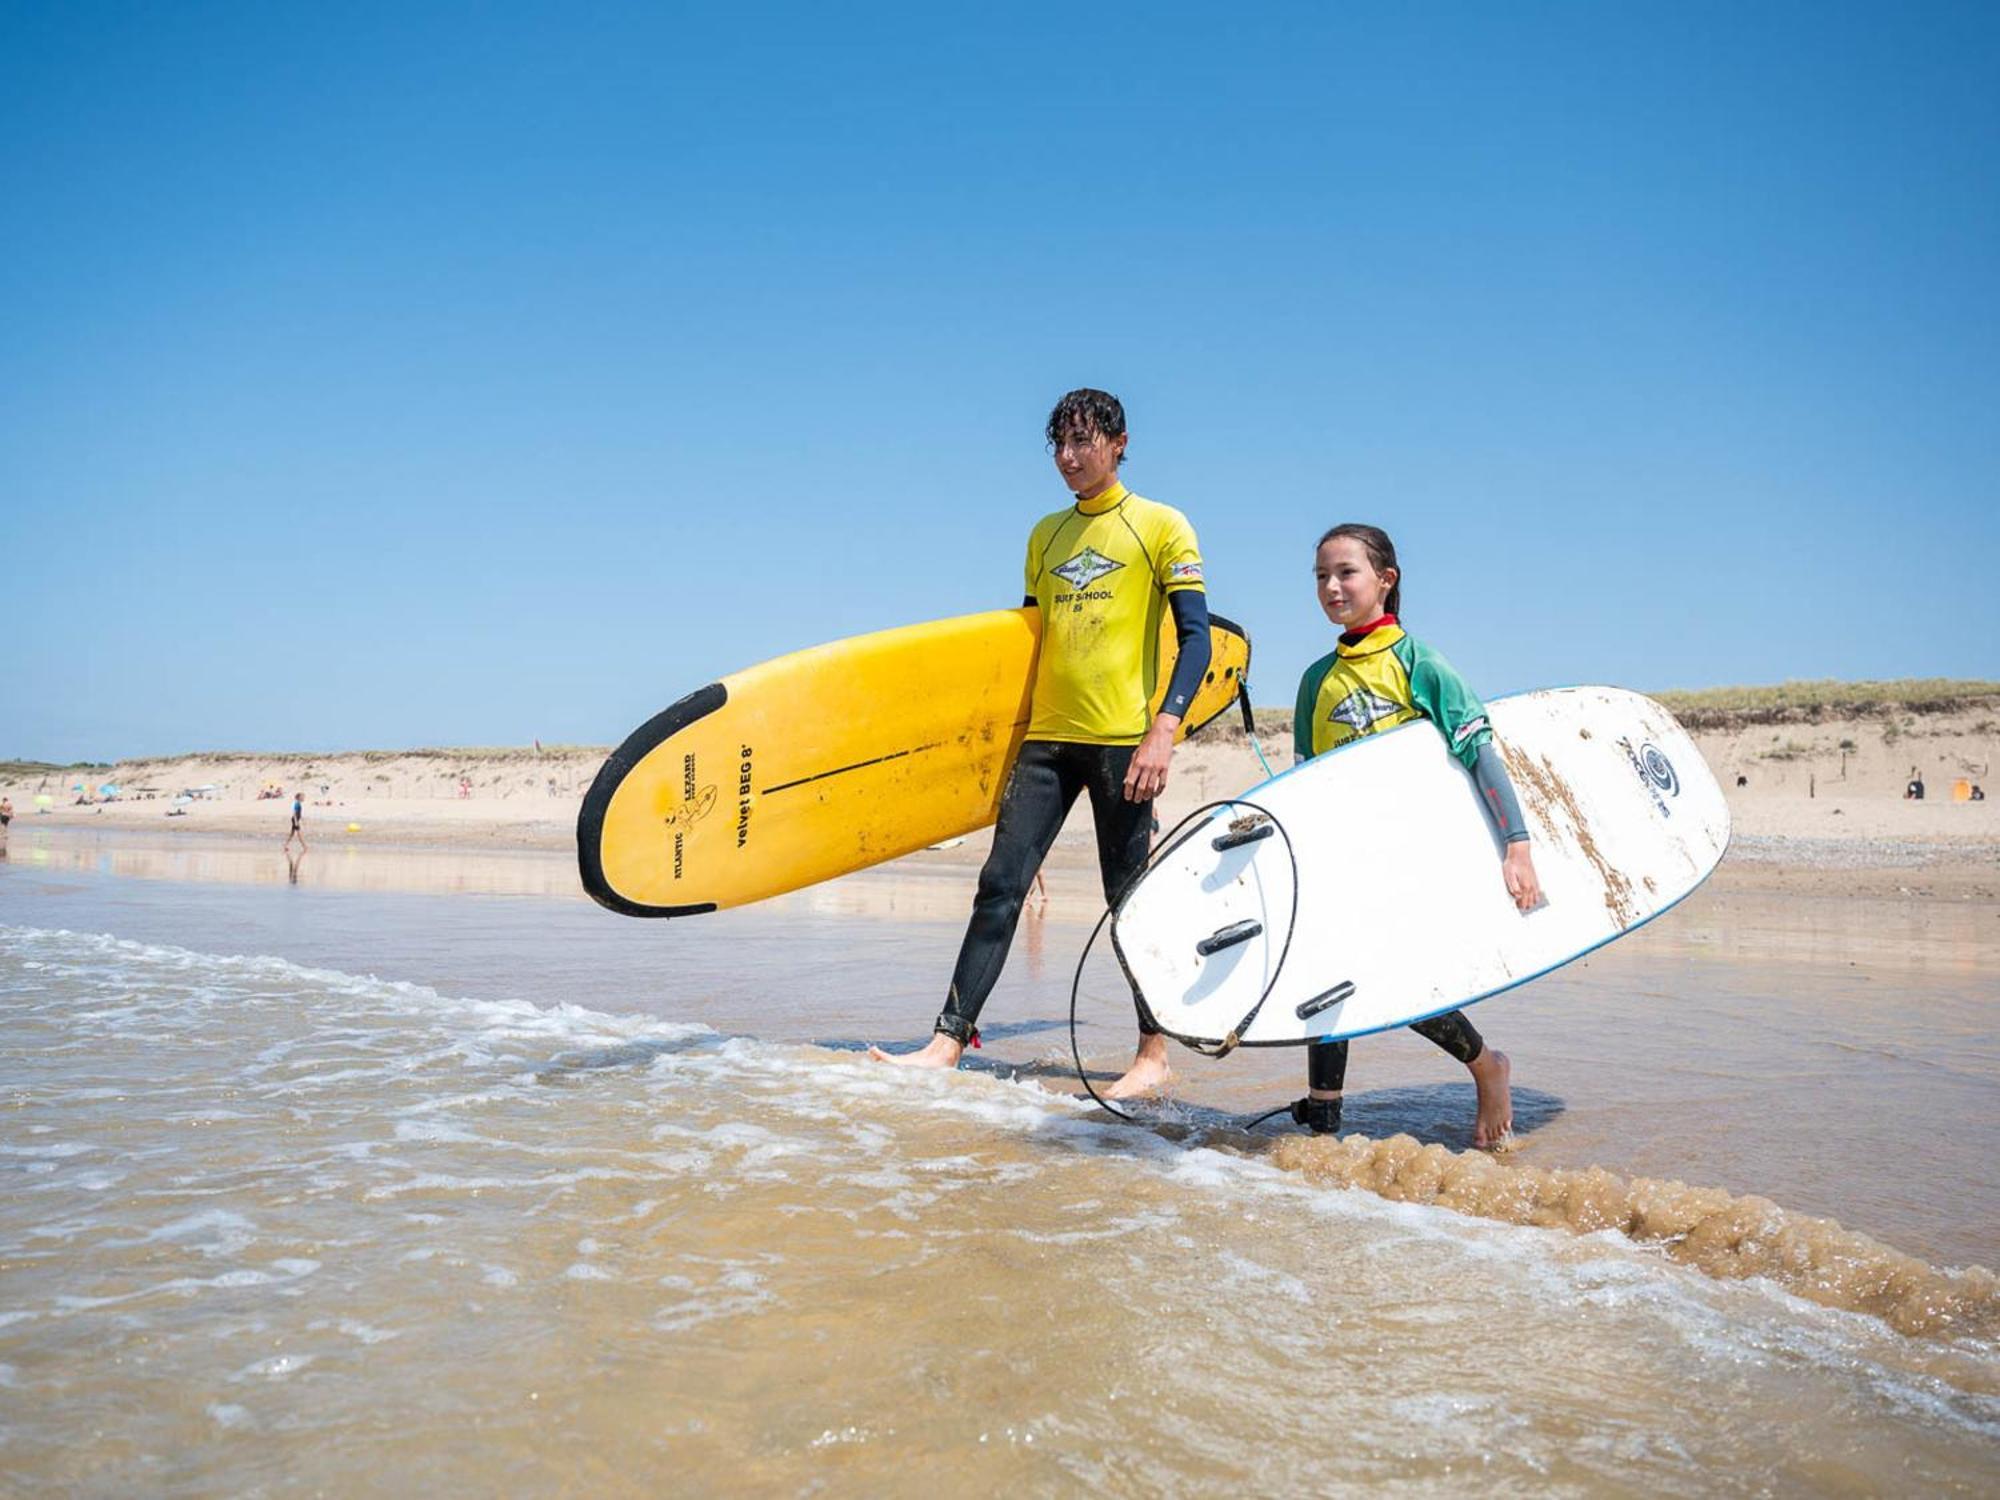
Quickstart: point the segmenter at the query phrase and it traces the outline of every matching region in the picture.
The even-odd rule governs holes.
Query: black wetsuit
[[[933,1025],[962,1044],[972,1041],[979,1015],[1003,967],[1027,892],[1078,796],[1087,793],[1092,807],[1103,894],[1112,905],[1148,858],[1153,820],[1153,802],[1127,800],[1122,789],[1136,746],[1030,739],[1023,744],[1002,794],[992,848],[982,868],[972,914],[955,967],[945,1006]],[[1182,589],[1167,596],[1176,622],[1179,653],[1160,711],[1184,716],[1206,673],[1211,653],[1206,598],[1200,589]],[[1140,1008],[1141,1031],[1153,1031]]]

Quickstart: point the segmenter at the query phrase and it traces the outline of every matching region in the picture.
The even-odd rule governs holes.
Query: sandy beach
[[[986,1044],[958,1074],[910,1077],[861,1059],[865,1044],[914,1045],[925,1034],[967,912],[983,835],[741,910],[663,924],[611,916],[579,891],[571,825],[599,751],[197,757],[116,766],[117,801],[33,812],[39,778],[18,779],[0,883],[0,1016],[28,1066],[7,1078],[0,1346],[11,1470],[62,1492],[250,1493],[301,1477],[346,1493],[419,1482],[555,1493],[933,1492],[943,1470],[1034,1493],[1277,1493],[1397,1482],[1416,1491],[1977,1492],[1991,1487],[2000,1414],[2000,1047],[2000,830],[1988,802],[1951,802],[1952,780],[1985,777],[1994,727],[1974,711],[1928,716],[1888,737],[1870,720],[1700,730],[1736,813],[1737,841],[1714,879],[1647,929],[1474,1012],[1514,1061],[1517,1142],[1499,1156],[1473,1151],[1464,1070],[1403,1031],[1357,1042],[1341,1139],[1245,1122],[1297,1095],[1300,1060],[1287,1049],[1177,1060],[1174,1088],[1127,1126],[1081,1099],[1068,1047],[1068,986],[1099,903],[1087,821],[1071,825],[985,1016]],[[1130,1002],[1101,952],[1082,975],[1079,1043],[1094,1078],[1111,1078],[1131,1048]],[[1166,815],[1255,782],[1258,762],[1239,730],[1184,747]],[[281,850],[293,788],[305,789],[310,853]],[[1932,795],[1901,797],[1913,763]],[[1339,1445],[1298,1440],[1335,1423]]]
[[[1718,878],[1729,885],[1825,893],[1910,893],[1976,900],[2000,898],[2000,799],[1953,801],[1957,783],[1987,787],[2000,752],[2000,708],[1977,705],[1956,710],[1690,728],[1729,798],[1736,842]],[[121,762],[106,769],[17,775],[0,782],[17,809],[16,829],[61,832],[145,831],[178,838],[283,839],[294,791],[305,793],[308,838],[324,848],[397,846],[435,850],[573,850],[577,809],[608,748],[376,751],[318,754],[209,754]],[[1261,765],[1238,722],[1224,719],[1181,746],[1160,815],[1170,823],[1201,802],[1238,793],[1264,779]],[[1089,868],[1094,858],[1087,809],[1079,806],[1050,858],[1055,869]],[[1274,770],[1291,765],[1289,712],[1259,709],[1259,741]],[[917,853],[907,864],[978,865],[990,838],[983,830],[951,848]],[[89,789],[109,782],[121,789],[115,800],[78,805]],[[1923,802],[1902,796],[1913,771],[1926,781]],[[191,788],[211,788],[199,800],[175,802],[176,795]]]

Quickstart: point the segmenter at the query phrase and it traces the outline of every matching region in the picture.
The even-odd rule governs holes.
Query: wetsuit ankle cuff
[[[978,1033],[975,1023],[945,1011],[939,1014],[934,1024],[934,1032],[950,1037],[962,1047],[977,1047],[979,1043]]]

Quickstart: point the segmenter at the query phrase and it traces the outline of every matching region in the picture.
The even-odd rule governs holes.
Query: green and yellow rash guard
[[[1404,632],[1390,615],[1368,630],[1344,634],[1335,651],[1310,666],[1300,682],[1294,718],[1295,749],[1299,759],[1307,759],[1366,735],[1381,732],[1419,718],[1429,718],[1439,727],[1454,755],[1471,771],[1479,748],[1492,739],[1484,706],[1440,653]]]
[[[1149,725],[1148,706],[1158,678],[1161,615],[1170,592],[1205,588],[1196,534],[1180,511],[1133,494],[1116,480],[1107,492],[1044,517],[1031,531],[1025,565],[1025,592],[1040,608],[1043,630],[1034,683],[1029,739],[1105,745],[1132,745],[1141,742]]]
[[[1453,754],[1472,775],[1484,808],[1502,842],[1518,842],[1529,838],[1511,782],[1491,743],[1493,735],[1484,705],[1441,654],[1403,631],[1393,616],[1384,616],[1369,628],[1344,634],[1334,652],[1311,665],[1301,679],[1294,712],[1295,753],[1300,762],[1360,738],[1424,717],[1434,722]]]

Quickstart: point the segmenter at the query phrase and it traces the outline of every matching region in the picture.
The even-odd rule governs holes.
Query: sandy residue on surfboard
[[[1604,886],[1604,905],[1621,931],[1630,927],[1639,917],[1629,878],[1609,863],[1600,850],[1572,792],[1546,756],[1532,757],[1496,736],[1494,741],[1518,790],[1534,816],[1552,835],[1561,836],[1562,826],[1556,819],[1559,809],[1571,840],[1596,870]]]

